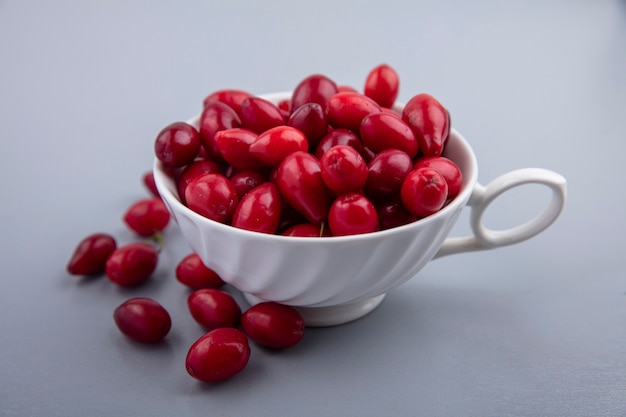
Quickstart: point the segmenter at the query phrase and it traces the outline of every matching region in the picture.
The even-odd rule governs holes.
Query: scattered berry
[[[169,333],[171,326],[171,319],[169,313],[157,302],[148,298],[131,298],[123,303],[114,310],[113,318],[119,330],[129,338],[142,343],[155,343],[159,342]]]

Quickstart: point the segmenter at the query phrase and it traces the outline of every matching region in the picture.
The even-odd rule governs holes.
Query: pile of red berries
[[[417,94],[399,112],[392,107],[398,95],[399,81],[397,73],[387,65],[379,65],[367,75],[363,94],[348,86],[340,86],[324,75],[311,75],[298,84],[289,100],[274,103],[240,90],[219,90],[206,97],[198,128],[183,122],[171,123],[158,134],[154,144],[155,154],[176,182],[180,199],[191,209],[213,220],[252,231],[291,236],[335,236],[368,233],[403,225],[435,213],[459,193],[462,182],[461,172],[454,162],[442,156],[450,131],[450,117],[447,110],[429,94]],[[175,270],[176,280],[192,290],[187,300],[190,316],[207,332],[190,346],[186,360],[186,371],[196,379],[213,382],[226,379],[240,372],[247,364],[250,356],[249,340],[273,349],[284,349],[296,345],[304,335],[304,322],[297,309],[269,301],[257,304],[243,311],[234,298],[222,288],[225,283],[217,273],[205,265],[197,254],[191,253],[179,262]],[[114,237],[105,233],[91,234],[79,243],[66,266],[71,275],[106,275],[112,283],[125,287],[136,286],[147,281],[154,272],[163,243],[161,233],[170,222],[170,215],[157,190],[152,173],[146,173],[142,180],[153,196],[134,203],[123,216],[123,222],[143,240],[118,247]],[[114,310],[113,319],[121,333],[139,343],[157,343],[167,336],[172,324],[169,313],[161,304],[149,298],[135,297],[125,301]]]
[[[429,94],[417,94],[410,99],[401,111],[393,108],[399,89],[399,78],[395,70],[387,65],[379,65],[368,74],[363,94],[347,86],[339,86],[327,76],[316,74],[305,78],[296,86],[290,99],[275,103],[241,90],[219,90],[206,97],[197,128],[185,122],[176,122],[164,127],[155,140],[155,154],[175,181],[181,201],[194,211],[210,219],[252,231],[293,236],[338,236],[375,232],[409,223],[437,212],[459,193],[462,183],[462,173],[455,163],[442,155],[449,137],[450,117],[445,107]]]

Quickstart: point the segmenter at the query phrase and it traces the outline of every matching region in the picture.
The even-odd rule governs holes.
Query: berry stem
[[[144,241],[147,243],[154,245],[157,251],[157,253],[160,253],[163,248],[163,236],[161,232],[157,231]]]

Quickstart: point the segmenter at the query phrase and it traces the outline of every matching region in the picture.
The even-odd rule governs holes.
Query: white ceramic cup
[[[155,159],[154,174],[158,190],[191,249],[198,254],[206,265],[216,271],[226,282],[242,292],[251,304],[267,300],[294,306],[299,310],[308,326],[329,326],[345,323],[366,315],[378,306],[387,292],[414,277],[431,259],[458,253],[495,248],[524,241],[543,231],[557,219],[563,209],[566,198],[566,179],[560,175],[546,169],[530,168],[512,171],[497,178],[484,187],[477,182],[478,171],[477,160],[470,146],[460,133],[452,129],[444,154],[459,166],[463,175],[463,186],[459,195],[439,212],[410,224],[374,233],[349,236],[316,238],[290,237],[248,231],[210,220],[187,208],[179,199],[174,180],[168,176],[160,162]],[[493,201],[504,192],[524,184],[542,184],[552,191],[550,203],[538,216],[526,223],[506,230],[491,230],[483,224],[483,215]],[[464,207],[469,207],[472,236],[447,238]],[[290,96],[288,92],[261,96],[275,103]],[[197,127],[199,115],[187,122]]]

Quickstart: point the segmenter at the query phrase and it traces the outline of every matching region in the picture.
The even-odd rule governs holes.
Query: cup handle
[[[566,179],[559,174],[549,170],[538,168],[526,168],[509,172],[493,180],[486,186],[476,183],[467,205],[471,208],[470,223],[474,236],[462,237],[451,237],[446,239],[434,258],[460,253],[490,249],[519,243],[537,235],[551,225],[559,216],[563,209],[566,199]],[[495,230],[487,228],[483,223],[483,215],[491,203],[499,196],[508,190],[524,184],[540,184],[549,187],[552,192],[552,198],[544,211],[533,219],[521,225],[504,230]]]

